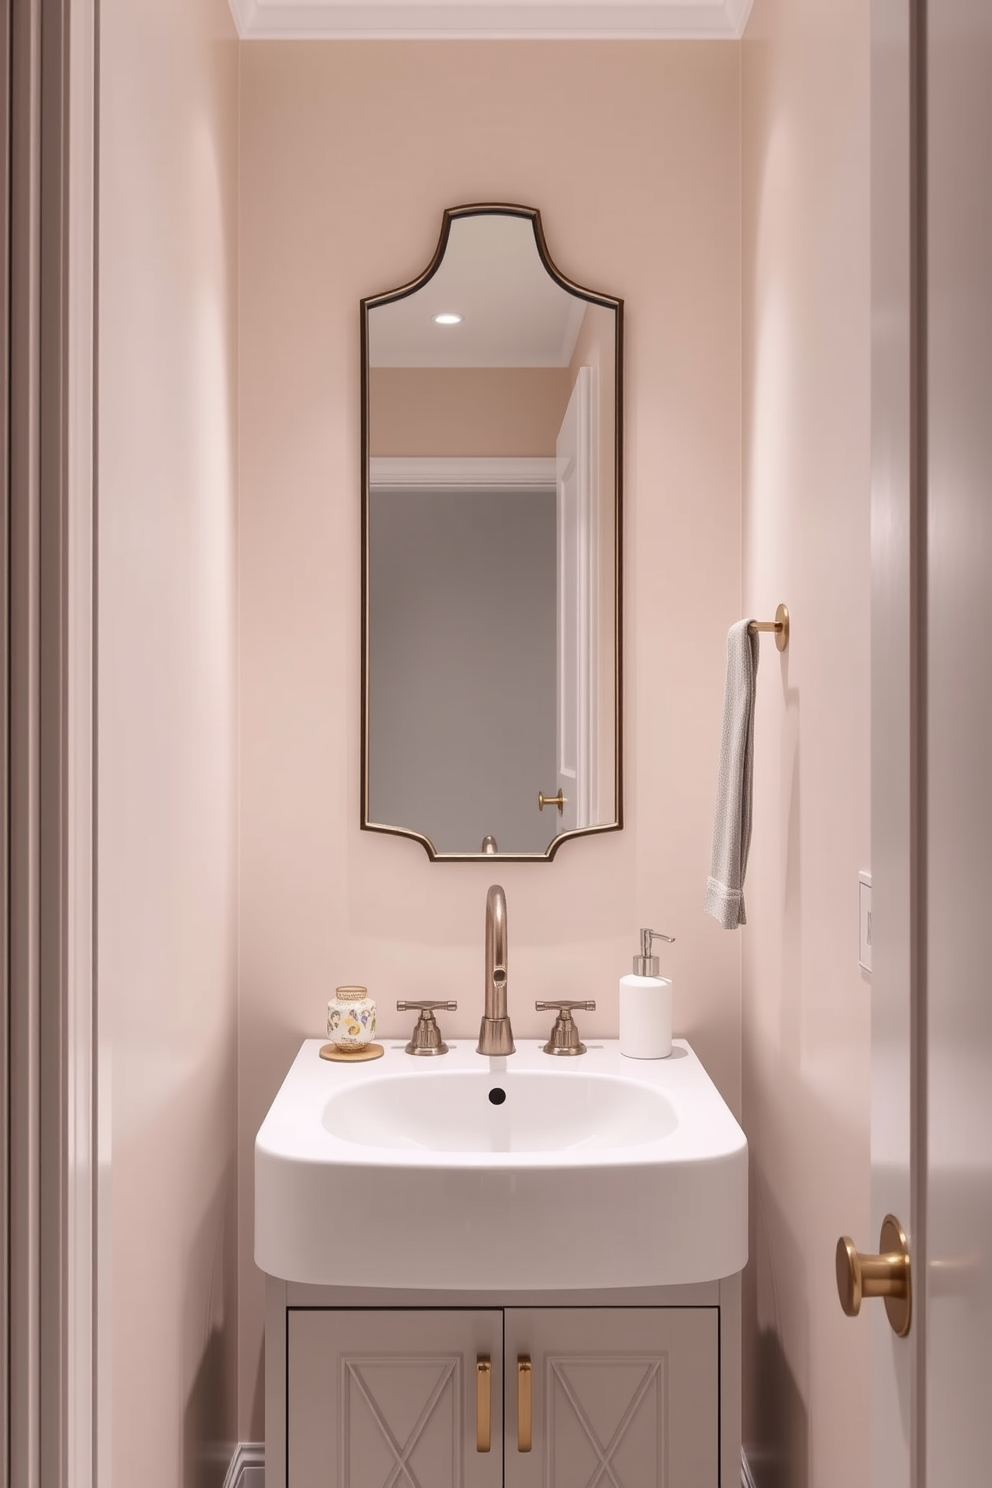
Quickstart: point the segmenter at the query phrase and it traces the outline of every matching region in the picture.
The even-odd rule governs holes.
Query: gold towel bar
[[[776,610],[774,621],[767,622],[751,621],[748,628],[750,633],[757,632],[775,632],[777,650],[785,652],[789,642],[790,623],[788,607],[780,603]]]

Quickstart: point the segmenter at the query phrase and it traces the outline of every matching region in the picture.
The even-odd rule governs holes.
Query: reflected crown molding
[[[741,39],[754,0],[598,0],[569,0],[569,4],[545,0],[458,0],[432,4],[425,0],[228,0],[241,39],[457,39],[461,38],[690,39]]]
[[[371,489],[508,489],[554,489],[556,484],[556,461],[554,457],[371,457],[369,461],[369,483]]]

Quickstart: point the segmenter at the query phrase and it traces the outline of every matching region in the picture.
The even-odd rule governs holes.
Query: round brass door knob
[[[909,1332],[911,1320],[911,1277],[908,1241],[899,1220],[889,1213],[882,1222],[879,1246],[880,1253],[876,1255],[859,1253],[850,1237],[839,1238],[836,1251],[836,1277],[841,1306],[847,1316],[858,1316],[863,1298],[883,1297],[889,1324],[898,1336],[903,1337]]]

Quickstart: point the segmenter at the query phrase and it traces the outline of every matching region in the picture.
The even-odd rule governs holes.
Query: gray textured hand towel
[[[729,629],[727,641],[727,666],[718,789],[709,875],[703,909],[727,929],[746,923],[743,890],[751,835],[754,707],[760,635],[748,631],[750,620],[742,620]]]

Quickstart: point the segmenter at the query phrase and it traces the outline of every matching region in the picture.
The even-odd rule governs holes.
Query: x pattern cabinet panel
[[[288,1312],[287,1488],[712,1488],[719,1480],[719,1313],[715,1307],[582,1308],[370,1309],[291,1308]]]
[[[719,1415],[719,1379],[718,1314],[714,1308],[589,1308],[506,1310],[506,1374],[511,1430],[507,1445],[506,1485],[516,1488],[709,1488],[718,1481]],[[531,1451],[521,1451],[521,1412],[526,1409],[527,1368],[521,1369],[521,1361],[530,1360],[533,1427]]]
[[[661,1484],[668,1476],[664,1470],[667,1435],[667,1354],[636,1357],[619,1353],[608,1357],[574,1354],[547,1358],[546,1371],[545,1461],[547,1482],[588,1482],[591,1488],[621,1478],[633,1488]]]
[[[498,1389],[490,1391],[490,1450],[479,1451],[479,1406],[476,1381],[477,1362],[486,1359],[499,1365],[502,1323],[499,1311],[382,1311],[310,1309],[289,1311],[288,1365],[288,1481],[292,1488],[502,1488],[502,1420]]]

